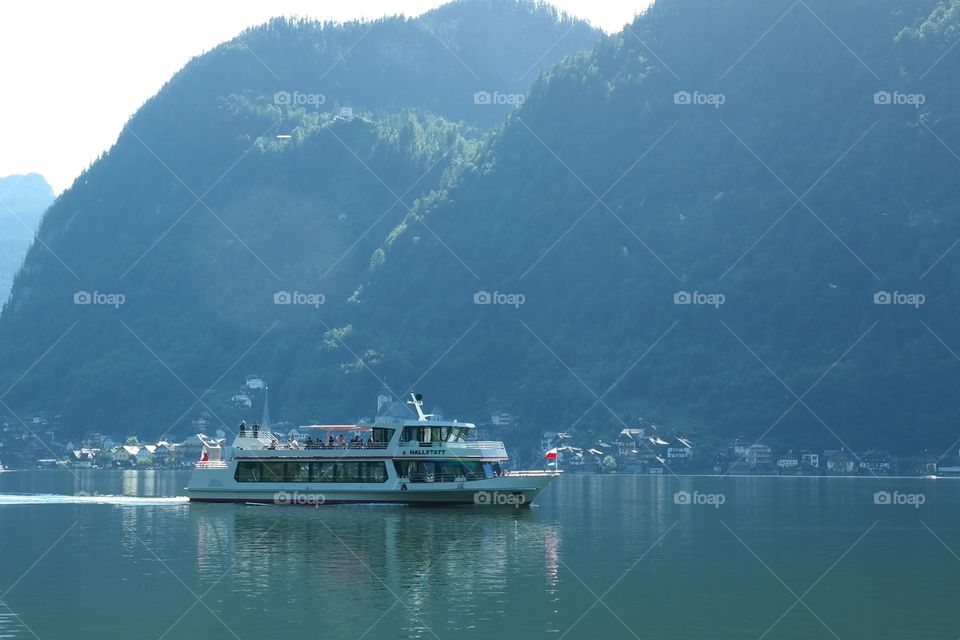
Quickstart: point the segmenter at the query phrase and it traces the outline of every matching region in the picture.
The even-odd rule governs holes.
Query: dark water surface
[[[172,472],[42,471],[0,473],[0,638],[349,638],[432,638],[436,640],[538,638],[747,639],[773,638],[960,638],[960,480],[809,478],[685,478],[622,476],[569,476],[556,481],[530,510],[436,509],[393,507],[291,507],[187,504],[181,497],[189,474]]]

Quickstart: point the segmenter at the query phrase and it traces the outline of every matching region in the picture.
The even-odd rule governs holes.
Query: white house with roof
[[[672,438],[672,442],[667,447],[667,459],[681,461],[681,462],[688,461],[693,457],[693,443],[688,439],[681,437]]]
[[[159,440],[155,446],[154,455],[155,459],[159,462],[165,461],[171,458],[174,454],[173,445],[165,440]]]
[[[246,377],[245,386],[249,389],[254,390],[262,390],[265,386],[265,382],[263,378],[259,375],[251,374]]]
[[[645,429],[641,428],[623,428],[618,435],[617,441],[618,451],[618,455],[621,457],[627,456],[638,451],[639,446],[638,443],[645,438]]]
[[[798,467],[800,463],[799,459],[792,455],[788,455],[777,460],[777,467],[780,469],[785,471],[794,470]]]
[[[855,459],[842,450],[834,453],[827,460],[827,471],[831,473],[840,474],[848,474],[853,473],[856,467],[856,463]]]
[[[743,457],[747,463],[754,467],[759,466],[771,465],[773,461],[773,454],[772,450],[769,446],[758,443],[748,446]]]
[[[99,449],[87,448],[82,448],[77,450],[72,450],[70,461],[73,466],[79,468],[92,468],[99,453]]]
[[[820,464],[820,458],[819,454],[815,453],[803,453],[800,460],[801,464],[813,468],[819,468]]]
[[[242,408],[252,408],[252,400],[248,394],[243,391],[241,391],[231,397],[231,401],[235,407]]]
[[[120,445],[110,450],[110,455],[114,462],[122,464],[130,464],[136,462],[136,457],[140,450],[140,447],[135,445]]]

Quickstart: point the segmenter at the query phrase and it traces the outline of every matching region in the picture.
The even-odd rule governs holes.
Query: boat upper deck
[[[427,423],[418,422],[400,427],[337,425],[316,425],[309,428],[321,430],[326,437],[308,437],[302,442],[295,440],[282,441],[269,431],[241,431],[229,449],[234,458],[370,458],[434,458],[439,457],[507,460],[504,444],[499,441],[474,441],[467,438],[474,425],[466,423]],[[354,433],[352,439],[345,436]]]

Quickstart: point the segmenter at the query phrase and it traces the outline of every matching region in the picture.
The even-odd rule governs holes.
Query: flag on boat
[[[557,460],[558,450],[556,447],[547,451],[545,455],[545,459],[550,460]]]

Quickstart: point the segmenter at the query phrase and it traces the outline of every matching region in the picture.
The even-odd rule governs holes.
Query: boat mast
[[[418,420],[422,422],[427,422],[432,416],[432,414],[425,414],[423,411],[423,402],[422,395],[417,393],[412,392],[410,393],[412,400],[407,400],[407,404],[410,404],[414,406],[418,415]]]

